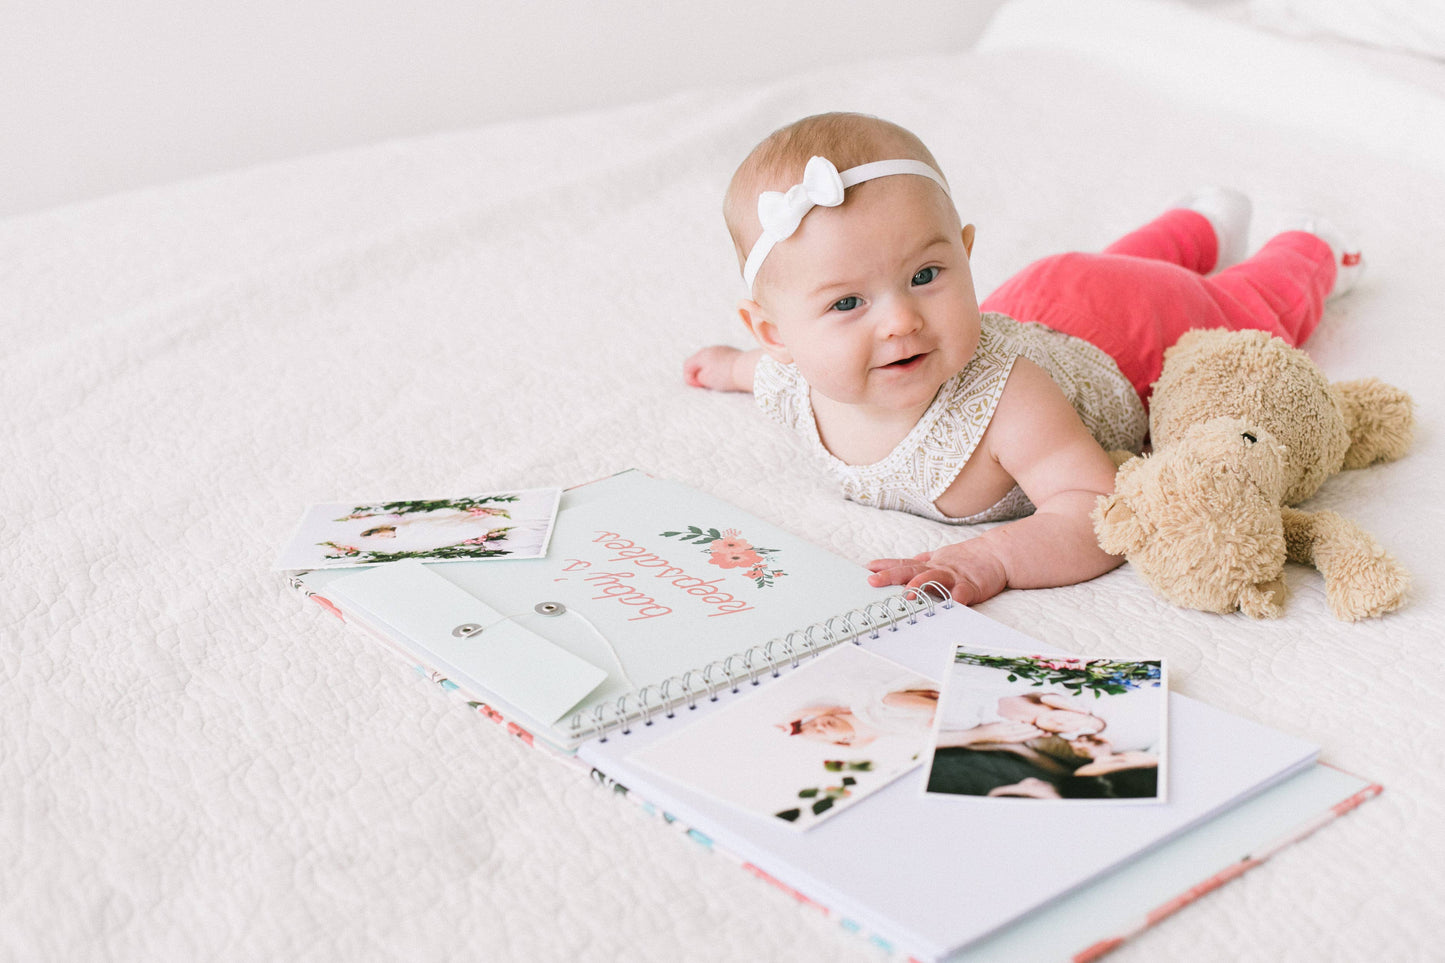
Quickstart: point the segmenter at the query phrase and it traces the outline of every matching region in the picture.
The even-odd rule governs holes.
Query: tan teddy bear
[[[1121,460],[1114,494],[1101,497],[1092,516],[1101,548],[1124,556],[1159,595],[1180,606],[1214,612],[1241,611],[1254,618],[1275,617],[1282,612],[1284,561],[1312,564],[1324,575],[1328,604],[1335,617],[1349,621],[1382,614],[1401,605],[1409,576],[1360,526],[1333,511],[1306,512],[1290,507],[1308,498],[1334,473],[1400,457],[1409,446],[1413,422],[1411,398],[1402,391],[1372,378],[1331,385],[1306,354],[1261,331],[1202,330],[1188,333],[1166,352],[1162,374],[1153,387],[1150,420],[1153,454]]]

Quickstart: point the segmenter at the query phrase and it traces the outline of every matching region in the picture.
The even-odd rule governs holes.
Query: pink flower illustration
[[[743,537],[740,529],[689,525],[684,528],[659,533],[666,538],[678,538],[685,542],[691,542],[709,556],[709,563],[723,569],[744,569],[743,575],[757,584],[758,589],[772,586],[774,577],[784,575],[783,570],[769,568],[777,549],[759,548]]]
[[[720,551],[713,551],[709,560],[710,563],[726,569],[737,568],[749,568],[762,563],[764,559],[750,548],[746,550]]]

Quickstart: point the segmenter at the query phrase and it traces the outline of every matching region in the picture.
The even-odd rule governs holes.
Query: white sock
[[[1241,261],[1247,252],[1252,208],[1252,203],[1247,195],[1237,190],[1220,186],[1206,186],[1197,189],[1179,200],[1174,206],[1196,211],[1204,216],[1214,229],[1217,243],[1217,257],[1214,272]]]
[[[1344,295],[1354,288],[1364,274],[1365,264],[1358,245],[1352,242],[1336,225],[1322,217],[1312,214],[1298,214],[1286,225],[1284,230],[1298,230],[1313,234],[1322,240],[1330,247],[1336,267],[1336,276],[1332,287],[1326,300],[1333,300]]]

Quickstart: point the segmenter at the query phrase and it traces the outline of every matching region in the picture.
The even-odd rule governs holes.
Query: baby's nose
[[[903,298],[889,305],[883,324],[884,331],[889,335],[905,334],[910,333],[920,327],[923,317],[911,299]]]

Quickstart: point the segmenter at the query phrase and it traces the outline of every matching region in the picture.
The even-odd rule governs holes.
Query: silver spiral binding
[[[925,617],[932,617],[935,613],[935,606],[945,609],[951,608],[954,603],[950,592],[942,585],[936,581],[930,580],[919,587],[916,596],[924,601],[926,608]],[[936,593],[937,601],[933,600]]]
[[[605,742],[607,737],[606,734],[608,721],[606,717],[606,703],[601,703],[595,707],[593,712],[594,722],[594,731],[601,742]]]
[[[723,672],[726,677],[726,685],[730,686],[730,691],[735,694],[738,692],[734,671],[732,664],[735,660],[741,660],[741,654],[734,654],[726,657],[722,662]]]
[[[819,624],[809,625],[804,631],[803,634],[804,645],[807,652],[810,657],[816,657],[820,649],[820,644],[818,640],[814,639],[814,632],[823,630],[823,626]],[[823,642],[823,647],[826,648],[827,639],[825,635]]]
[[[830,616],[824,623],[825,633],[829,636],[844,639],[849,639],[854,642],[858,642],[856,635],[852,630],[851,622],[845,616]],[[841,633],[834,632],[834,622],[840,623]]]
[[[800,659],[800,655],[795,637],[798,633],[796,629],[787,633],[784,638],[784,642],[790,659],[790,668],[797,669]]]
[[[701,675],[697,671],[689,669],[681,678],[680,683],[683,693],[683,697],[689,709],[695,709],[697,704],[693,688],[692,677],[696,674]],[[672,718],[674,713],[670,707],[667,712],[667,717]]]
[[[872,615],[865,610],[851,610],[846,616],[852,625],[852,619],[856,618],[863,623],[862,628],[856,628],[857,636],[861,637],[866,631],[869,638],[878,638],[877,624]]]
[[[846,629],[846,633],[855,644],[859,644],[860,640],[861,632],[853,620],[857,613],[851,611],[840,616],[831,617],[829,621],[834,619],[838,619],[842,621]]]
[[[761,651],[755,647],[748,649],[744,657],[744,667],[747,672],[748,684],[755,686],[759,684],[758,677],[762,670],[761,665],[754,666],[755,659],[761,662],[762,658]]]
[[[900,623],[917,624],[919,614],[929,618],[939,609],[953,606],[951,594],[938,582],[929,582],[920,587],[876,601],[755,646],[624,695],[573,715],[570,722],[572,736],[582,738],[595,737],[604,742],[610,733],[630,734],[634,720],[650,726],[658,712],[671,719],[680,705],[694,710],[705,692],[708,701],[716,701],[724,687],[738,693],[743,679],[756,686],[764,672],[778,677],[784,664],[794,669],[803,661],[844,642],[859,642],[865,635],[876,640],[882,630],[897,631]]]
[[[703,668],[702,677],[704,684],[707,688],[708,697],[708,701],[713,702],[717,701],[717,690],[721,688],[724,683],[713,684],[712,675],[715,669],[719,672],[724,671],[722,663],[714,662]]]
[[[651,715],[652,710],[648,703],[649,689],[645,688],[638,692],[637,698],[640,717],[644,726],[652,725]],[[671,680],[667,679],[657,687],[659,695],[662,699],[666,699],[668,684]]]
[[[869,638],[877,639],[881,628],[892,628],[895,620],[890,608],[884,602],[873,602],[862,609],[863,614],[873,622]]]
[[[614,711],[616,715],[621,721],[621,727],[620,731],[622,735],[627,735],[631,733],[630,724],[631,721],[636,715],[628,712],[628,702],[629,696],[625,694],[618,697],[615,703],[616,707]]]
[[[779,676],[780,672],[773,654],[773,648],[782,640],[774,639],[768,642],[764,647],[763,654],[768,664],[768,668],[771,676],[775,678]]]

